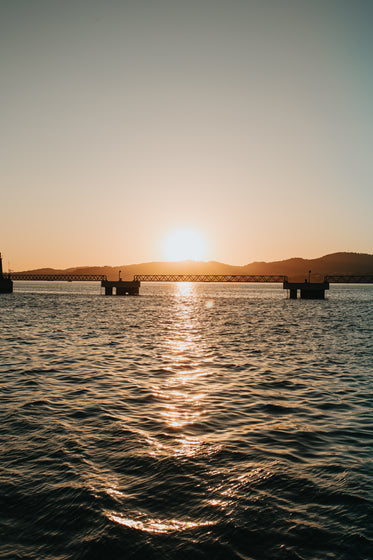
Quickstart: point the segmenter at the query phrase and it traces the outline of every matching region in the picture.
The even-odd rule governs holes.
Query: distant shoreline
[[[63,269],[44,268],[24,270],[16,272],[47,274],[65,273],[73,274],[104,274],[110,279],[117,279],[120,271],[122,279],[132,279],[135,274],[276,274],[287,275],[289,279],[302,280],[311,270],[311,277],[316,281],[325,275],[340,274],[373,274],[373,255],[364,253],[339,252],[313,259],[293,258],[280,261],[268,262],[255,262],[240,266],[230,265],[213,261],[206,262],[194,261],[166,262],[151,262],[136,264],[113,266],[86,266]]]

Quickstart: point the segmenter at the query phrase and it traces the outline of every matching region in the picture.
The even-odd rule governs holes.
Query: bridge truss
[[[287,275],[224,275],[202,274],[143,274],[134,276],[134,281],[151,282],[201,282],[262,283],[283,283],[288,281]],[[14,281],[79,281],[100,282],[108,280],[106,275],[92,274],[38,274],[15,272],[7,275],[8,278]],[[373,275],[365,274],[367,275],[326,275],[323,282],[336,283],[373,283]]]
[[[12,273],[8,276],[14,281],[20,280],[25,281],[69,281],[67,282],[76,281],[103,281],[107,279],[106,275],[99,275],[91,274],[85,275],[63,274],[41,274],[19,273]]]
[[[280,283],[287,281],[287,276],[279,275],[217,275],[207,274],[203,275],[197,274],[180,274],[158,275],[147,274],[145,275],[134,275],[134,281],[151,282],[242,282],[271,283],[269,282]]]
[[[331,283],[373,283],[373,275],[365,274],[367,275],[329,275],[325,276],[324,281]]]

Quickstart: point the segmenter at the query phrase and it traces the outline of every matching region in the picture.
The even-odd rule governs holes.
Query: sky
[[[180,255],[241,265],[254,261],[271,261],[295,257],[314,258],[338,251],[373,252],[373,117],[372,113],[373,93],[373,2],[357,0],[164,1],[152,0],[0,0],[0,175],[1,195],[0,250],[3,254],[4,269],[21,270],[43,267],[64,268],[83,265],[120,265],[177,258],[166,251],[187,231],[195,246],[190,255],[180,250]]]

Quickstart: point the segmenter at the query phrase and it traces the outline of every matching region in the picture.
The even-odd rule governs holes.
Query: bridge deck
[[[19,280],[26,281],[91,281],[104,281],[107,279],[106,275],[97,275],[93,274],[87,275],[60,274],[41,274],[19,273],[10,273],[10,278],[15,281]]]
[[[261,283],[281,283],[289,281],[287,275],[224,275],[202,274],[142,274],[134,276],[134,281],[151,282],[239,282],[246,283],[250,282]],[[15,272],[3,276],[15,281],[91,281],[100,282],[108,280],[106,275],[92,274],[38,274]],[[323,282],[336,283],[373,283],[373,275],[366,274],[364,275],[326,275]]]
[[[325,276],[324,281],[331,283],[373,283],[373,275],[365,274],[363,275],[329,275]]]
[[[272,282],[281,283],[287,280],[287,277],[282,275],[213,275],[185,274],[155,275],[148,274],[144,275],[134,275],[134,281],[151,282],[268,282]]]

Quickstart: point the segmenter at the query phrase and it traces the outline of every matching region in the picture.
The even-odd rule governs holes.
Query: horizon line
[[[129,267],[156,264],[154,265],[166,264],[170,265],[191,264],[202,264],[206,265],[213,264],[221,265],[240,268],[255,264],[271,264],[297,260],[306,261],[313,261],[322,259],[328,257],[339,255],[355,255],[373,257],[373,253],[369,253],[354,251],[338,251],[333,253],[329,253],[318,257],[308,258],[296,256],[272,261],[261,261],[259,260],[248,262],[242,265],[226,263],[224,262],[215,260],[203,261],[191,259],[187,259],[178,261],[166,260],[152,261],[148,261],[126,264],[113,265],[103,264],[105,265],[98,264],[94,264],[70,266],[63,268],[56,268],[49,266],[44,266],[33,269],[28,269],[27,271],[36,270],[48,269],[55,270],[67,270],[79,268],[93,268],[97,267],[102,268],[110,268]],[[27,272],[24,269],[17,272],[25,272]],[[7,272],[16,272],[12,269]]]

